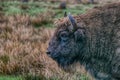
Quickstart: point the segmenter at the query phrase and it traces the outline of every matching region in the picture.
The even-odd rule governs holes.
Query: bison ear
[[[77,28],[77,24],[74,18],[73,16],[72,18],[72,16],[69,12],[68,17],[68,18],[70,22],[71,26],[69,28],[70,31],[75,31]]]
[[[84,41],[85,37],[85,30],[83,29],[77,29],[79,30],[75,31],[74,35],[75,37],[75,41]]]

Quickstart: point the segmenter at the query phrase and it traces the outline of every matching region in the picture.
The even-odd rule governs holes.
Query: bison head
[[[74,62],[78,61],[80,56],[82,56],[83,52],[83,48],[85,47],[86,41],[86,32],[84,28],[82,28],[80,24],[76,23],[75,19],[69,14],[67,17],[69,23],[70,23],[69,25],[65,25],[58,28],[56,30],[52,38],[49,43],[49,47],[48,48],[47,53],[53,60],[57,61],[58,64],[63,67],[67,66],[73,63]]]

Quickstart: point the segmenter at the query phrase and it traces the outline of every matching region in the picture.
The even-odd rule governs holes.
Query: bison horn
[[[72,16],[69,12],[68,17],[68,18],[71,24],[70,29],[72,31],[76,30],[77,26],[77,24],[74,18],[73,16],[72,18]]]

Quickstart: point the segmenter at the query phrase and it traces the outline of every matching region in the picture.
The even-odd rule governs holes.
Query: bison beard
[[[58,23],[58,27],[55,32],[49,44],[47,54],[56,61],[61,66],[67,66],[79,61],[81,65],[83,65],[88,72],[97,80],[120,80],[120,3],[116,3],[112,4],[106,5],[102,7],[97,7],[93,9],[89,12],[88,13],[73,17],[70,14],[65,18],[62,20],[64,21],[59,24]]]

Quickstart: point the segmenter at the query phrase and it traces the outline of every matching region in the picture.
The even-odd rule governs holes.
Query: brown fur
[[[112,3],[114,4],[109,4],[102,7],[96,7],[91,10],[90,10],[85,14],[74,16],[78,25],[80,25],[80,27],[84,28],[86,33],[85,38],[86,36],[86,41],[83,48],[78,48],[83,50],[82,51],[84,52],[80,53],[79,54],[79,62],[83,65],[84,65],[87,71],[91,73],[91,75],[95,77],[95,79],[100,80],[120,80],[120,3]],[[55,22],[55,23],[58,27],[55,32],[53,37],[50,43],[54,42],[55,46],[54,49],[56,48],[58,44],[57,41],[55,44],[55,38],[59,37],[60,31],[67,30],[70,25],[68,18],[64,18]],[[75,53],[71,54],[68,55],[69,59],[73,57],[71,55],[75,56],[76,51]],[[72,45],[68,44],[69,46],[68,49],[73,49],[69,47],[72,47]],[[66,51],[67,49],[64,51],[60,50],[59,54],[60,53],[62,53]],[[49,46],[49,48],[53,46],[53,44]],[[62,59],[64,60],[63,62],[68,59]],[[81,54],[82,54],[82,58],[81,59]],[[61,56],[63,55],[57,54]],[[74,44],[73,42],[72,44]],[[76,48],[75,50],[77,50]],[[60,60],[60,57],[59,58]]]

